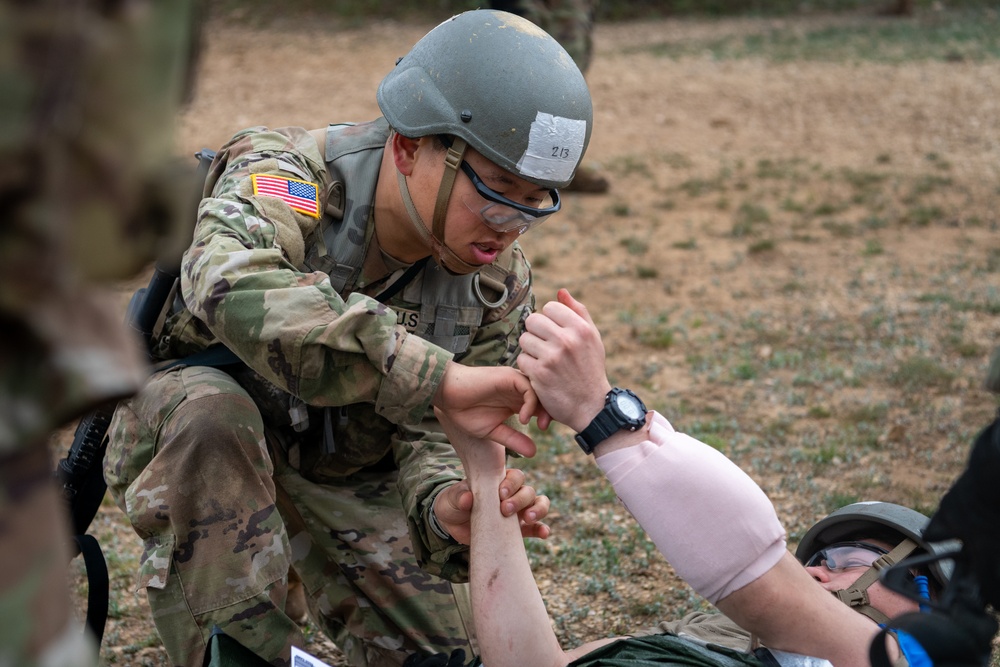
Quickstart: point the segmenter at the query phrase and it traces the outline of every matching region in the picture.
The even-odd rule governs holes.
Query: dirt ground
[[[717,60],[707,53],[676,59],[658,56],[658,45],[749,34],[777,27],[793,31],[876,18],[848,17],[783,20],[661,21],[597,26],[595,59],[588,76],[595,103],[594,135],[585,163],[604,169],[613,183],[607,195],[567,194],[564,212],[522,239],[533,267],[539,305],[565,286],[585,302],[605,336],[612,382],[634,388],[679,427],[722,449],[748,471],[772,497],[793,543],[815,518],[847,501],[878,497],[930,511],[964,464],[972,436],[996,410],[997,400],[981,388],[991,350],[1000,343],[1000,235],[996,205],[1000,167],[1000,71],[994,62],[925,62],[894,65],[865,62],[770,62],[762,58]],[[373,91],[398,57],[433,25],[385,21],[345,29],[320,19],[261,29],[211,23],[193,104],[180,117],[179,152],[218,146],[238,129],[251,125],[320,127],[329,122],[368,120],[379,115]],[[700,605],[647,544],[561,430],[539,437],[542,453],[529,466],[535,484],[553,498],[552,539],[529,550],[559,637],[567,646],[671,617]],[[139,545],[111,504],[101,510],[97,529],[112,561],[113,607],[101,656],[107,664],[160,665],[167,661],[132,578]],[[335,648],[311,629],[309,650],[336,665],[340,659]]]

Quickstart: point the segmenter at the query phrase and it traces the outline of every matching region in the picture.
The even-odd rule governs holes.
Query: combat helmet
[[[880,558],[849,588],[835,593],[839,599],[880,623],[884,623],[887,618],[868,604],[867,588],[878,579],[880,571],[915,553],[942,554],[953,549],[954,543],[936,543],[925,540],[923,534],[929,522],[928,517],[913,509],[892,503],[872,501],[853,503],[836,510],[810,528],[800,542],[795,553],[796,558],[804,564],[821,549],[840,542],[865,537],[884,540],[896,546]],[[930,565],[930,574],[939,588],[945,587],[953,571],[953,562],[939,559]]]
[[[495,165],[541,187],[556,188],[568,186],[590,140],[593,116],[592,101],[584,77],[568,53],[553,37],[531,22],[512,13],[490,10],[473,10],[454,16],[431,30],[402,58],[377,87],[377,102],[391,127],[408,138],[440,134],[458,136]]]
[[[468,145],[501,169],[552,192],[552,213],[560,208],[557,188],[569,185],[586,150],[592,131],[593,111],[591,97],[582,73],[560,43],[533,23],[511,13],[492,10],[473,10],[450,18],[427,33],[378,85],[377,101],[392,130],[411,139],[435,134],[446,141],[445,169],[437,194],[432,222],[428,229],[413,204],[405,178],[397,171],[397,182],[409,217],[419,235],[431,248],[438,264],[455,274],[471,274],[482,268],[465,262],[444,243],[447,203]]]

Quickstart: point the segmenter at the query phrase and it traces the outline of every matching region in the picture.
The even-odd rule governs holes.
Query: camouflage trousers
[[[97,663],[97,649],[92,637],[84,632],[71,616],[66,571],[69,554],[67,541],[69,532],[62,501],[52,480],[52,465],[44,441],[22,452],[0,456],[0,667],[94,667]]]
[[[145,544],[137,585],[146,589],[155,624],[173,664],[199,666],[210,631],[217,626],[275,665],[288,664],[291,645],[305,646],[300,629],[284,612],[289,567],[294,567],[306,589],[313,618],[355,665],[399,665],[411,651],[448,652],[462,646],[471,656],[467,585],[454,585],[422,571],[415,560],[393,472],[357,473],[335,484],[309,482],[285,463],[280,443],[286,435],[267,429],[255,404],[235,380],[217,368],[181,367],[158,373],[136,397],[119,407],[112,424],[105,473],[112,494]]]
[[[574,60],[581,72],[586,73],[592,60],[593,46],[592,35],[598,0],[495,0],[491,4],[492,8],[508,11],[519,15],[533,22],[554,37]]]

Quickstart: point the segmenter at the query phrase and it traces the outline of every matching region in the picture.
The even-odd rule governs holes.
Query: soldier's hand
[[[525,475],[523,471],[515,469],[506,469],[506,473],[499,486],[498,492],[501,500],[501,513],[505,516],[519,515],[522,537],[547,538],[551,532],[550,527],[541,521],[549,514],[550,500],[547,496],[537,494],[534,488],[525,484]],[[443,490],[435,499],[433,510],[441,527],[445,530],[458,542],[468,545],[471,539],[471,514],[473,503],[473,494],[467,481],[464,480]]]
[[[540,425],[548,423],[548,418],[526,376],[514,369],[507,367],[470,367],[453,362],[449,362],[433,402],[434,406],[447,413],[454,425],[475,437],[493,440],[522,455],[530,457],[536,453],[536,447],[530,437],[503,422],[513,415],[518,415],[520,422],[526,425],[533,415],[538,418]]]
[[[583,304],[572,297],[566,289],[559,289],[558,300],[546,303],[540,311],[530,314],[525,323],[525,332],[520,336],[521,353],[518,358],[518,367],[530,378],[531,384],[548,415],[579,432],[585,429],[593,418],[603,409],[606,394],[611,388],[606,376],[605,353],[600,333]],[[540,418],[538,423],[543,429],[547,424]]]

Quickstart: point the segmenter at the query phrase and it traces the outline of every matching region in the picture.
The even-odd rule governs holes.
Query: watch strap
[[[584,430],[575,436],[575,440],[586,454],[592,454],[595,447],[605,440],[621,430],[635,431],[645,423],[646,406],[632,391],[615,387],[606,394],[604,407]],[[635,401],[642,414],[642,418],[631,418],[621,412],[617,402],[620,396],[626,396]]]
[[[606,407],[599,413],[583,431],[575,436],[576,441],[586,454],[591,454],[596,446],[617,432],[621,428]]]

